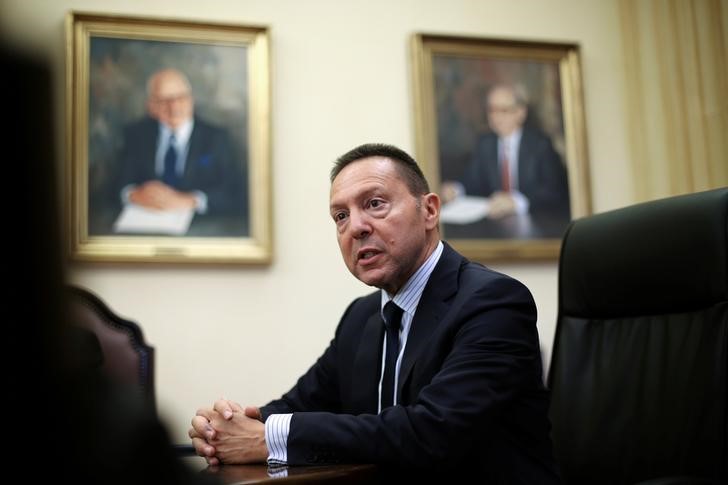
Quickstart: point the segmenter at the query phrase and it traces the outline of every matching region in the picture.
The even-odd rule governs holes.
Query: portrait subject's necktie
[[[501,145],[501,161],[500,159],[502,182],[502,190],[506,192],[511,191],[511,182],[510,163],[510,159],[508,153],[508,144],[506,140],[502,140]]]
[[[395,383],[396,363],[399,352],[399,331],[403,310],[390,300],[385,306],[383,310],[385,327],[387,336],[386,341],[385,366],[381,386],[381,410],[394,405],[395,391]]]
[[[177,165],[178,153],[176,147],[176,141],[173,133],[169,138],[167,151],[166,151],[164,159],[164,169],[162,179],[165,184],[176,188],[178,184],[178,178],[176,169]]]

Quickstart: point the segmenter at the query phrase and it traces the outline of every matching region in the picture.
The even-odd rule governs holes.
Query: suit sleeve
[[[543,214],[561,217],[568,221],[570,214],[570,208],[568,179],[566,169],[560,155],[555,150],[549,137],[542,133],[533,134],[533,146],[529,148],[530,158],[528,165],[532,171],[518,176],[523,178],[520,189],[530,201],[530,211],[535,214]]]
[[[199,127],[199,133],[192,133],[196,140],[191,143],[188,161],[190,177],[186,182],[188,190],[200,190],[206,194],[208,202],[208,213],[213,214],[225,214],[239,216],[247,214],[249,199],[247,179],[247,161],[242,158],[243,154],[239,152],[228,133],[225,129],[205,123],[201,120],[196,120]]]
[[[466,194],[471,196],[490,197],[492,193],[500,188],[500,180],[494,180],[492,174],[495,169],[497,172],[497,145],[494,137],[485,135],[479,139],[472,157],[465,170],[461,182],[464,187]]]
[[[117,161],[116,184],[113,190],[115,197],[119,198],[122,189],[131,184],[138,185],[155,178],[155,152],[157,132],[157,123],[148,117],[124,127],[121,148]]]
[[[331,412],[294,412],[291,424],[288,459],[290,464],[302,464],[340,462],[366,462],[419,468],[446,467],[461,462],[478,440],[501,433],[499,422],[505,409],[541,385],[541,362],[535,323],[535,306],[529,291],[517,281],[506,277],[498,277],[469,292],[460,292],[428,347],[422,350],[425,355],[436,354],[444,348],[444,357],[433,377],[421,390],[411,405],[387,408],[379,414],[348,415]]]

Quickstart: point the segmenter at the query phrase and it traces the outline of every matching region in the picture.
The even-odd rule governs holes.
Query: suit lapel
[[[533,164],[534,158],[534,145],[530,131],[524,127],[519,147],[518,166],[519,190],[522,189],[521,184],[526,180],[531,179],[531,172],[533,171],[534,163]]]
[[[353,387],[352,398],[355,408],[367,413],[376,413],[378,405],[378,390],[379,372],[373,371],[380,368],[381,352],[384,328],[377,311],[369,317],[362,333],[361,339],[354,363],[353,374],[357,380],[357,384]]]
[[[490,193],[501,189],[501,175],[499,163],[498,143],[498,139],[497,135],[494,135],[487,140],[487,154],[485,160],[485,169],[488,173],[486,179],[489,183],[485,184],[489,187],[485,194],[490,195]]]
[[[445,247],[438,263],[432,273],[424,290],[416,311],[409,333],[400,369],[398,384],[398,396],[402,395],[401,390],[410,377],[413,366],[444,316],[450,305],[448,301],[458,290],[458,276],[460,264],[463,260],[461,256],[452,249],[447,243],[443,243]]]
[[[156,179],[158,176],[156,170],[156,164],[155,160],[158,141],[160,137],[160,123],[148,117],[139,133],[139,140],[135,140],[138,144],[138,148],[135,154],[138,158],[137,182],[141,183],[147,180]]]

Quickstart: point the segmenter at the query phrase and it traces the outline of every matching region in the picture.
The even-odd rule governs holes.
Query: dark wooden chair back
[[[67,288],[70,317],[70,322],[92,331],[98,339],[103,355],[102,371],[110,379],[121,384],[138,388],[149,405],[154,409],[155,405],[154,374],[154,348],[145,342],[140,326],[136,323],[116,315],[97,295],[86,289],[70,284]]]

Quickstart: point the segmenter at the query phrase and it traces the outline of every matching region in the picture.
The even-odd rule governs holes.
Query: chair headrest
[[[559,306],[561,315],[592,318],[605,318],[686,312],[710,306],[721,301],[728,301],[728,187],[647,202],[578,219],[571,223],[563,239],[559,268]]]

